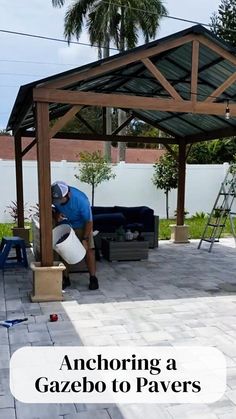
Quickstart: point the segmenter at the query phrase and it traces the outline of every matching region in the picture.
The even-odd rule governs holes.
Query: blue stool
[[[26,268],[28,267],[28,262],[27,258],[25,242],[24,239],[14,236],[12,237],[3,237],[2,240],[0,247],[0,269],[3,269],[7,267],[11,267],[22,266]],[[16,256],[10,257],[9,258],[9,254],[12,248],[15,248],[16,254]],[[15,260],[15,262],[8,262],[11,260]]]

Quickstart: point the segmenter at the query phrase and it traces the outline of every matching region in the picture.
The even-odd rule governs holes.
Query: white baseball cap
[[[67,195],[69,191],[69,187],[65,182],[61,181],[55,181],[51,186],[51,191],[53,204],[58,202],[64,197]]]

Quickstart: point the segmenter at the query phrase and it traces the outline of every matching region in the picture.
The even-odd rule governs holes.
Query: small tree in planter
[[[114,179],[116,175],[112,171],[112,165],[108,162],[106,158],[102,156],[100,151],[90,153],[88,152],[83,152],[79,153],[80,162],[79,173],[74,176],[82,182],[90,184],[92,187],[92,207],[94,204],[94,198],[95,188],[101,183],[105,181],[109,181],[110,179]]]
[[[13,220],[14,226],[13,224],[12,230],[13,236],[18,236],[25,240],[26,245],[28,246],[29,244],[29,238],[30,228],[29,226],[19,227],[17,226],[18,214],[17,202],[15,201],[11,201],[11,202],[6,208],[5,213],[8,212]],[[24,214],[26,214],[28,204],[26,203],[24,206]],[[24,219],[24,221],[28,221],[29,220],[27,216],[25,216]]]
[[[17,222],[18,217],[18,213],[17,202],[15,201],[11,201],[11,202],[6,208],[4,212],[8,212],[11,217],[13,220],[14,224],[18,223]],[[27,204],[25,204],[24,207],[24,213],[25,213],[27,208]],[[24,221],[28,221],[28,218],[26,217],[24,217]]]
[[[11,201],[11,202],[6,208],[4,212],[6,213],[8,212],[12,219],[14,224],[16,224],[18,216],[17,203],[15,201]]]
[[[169,207],[168,194],[171,189],[176,189],[178,182],[178,168],[177,163],[170,153],[166,153],[165,155],[161,156],[160,160],[154,164],[154,174],[152,178],[153,184],[158,188],[163,189],[166,196],[166,218],[169,219]]]

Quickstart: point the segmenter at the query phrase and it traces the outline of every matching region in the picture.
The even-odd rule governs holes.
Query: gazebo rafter
[[[56,89],[33,89],[33,98],[35,102],[48,103],[69,103],[73,105],[79,105],[79,104],[91,106],[116,107],[127,109],[139,109],[168,112],[180,112],[198,114],[224,115],[225,111],[225,103],[216,103],[186,100],[164,99],[160,99],[152,97],[125,95],[88,92],[82,92],[68,91]],[[231,115],[236,117],[236,104],[231,104]]]

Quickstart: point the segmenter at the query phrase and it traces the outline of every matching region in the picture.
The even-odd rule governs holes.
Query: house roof
[[[233,103],[236,97],[236,64],[235,49],[218,38],[213,33],[201,26],[197,25],[185,30],[119,54],[22,86],[19,91],[7,125],[7,130],[30,129],[35,127],[34,116],[34,89],[55,89],[66,92],[80,93],[81,100],[86,99],[82,105],[86,105],[87,93],[97,93],[94,104],[98,106],[96,97],[107,99],[107,95],[114,95],[114,106],[118,103],[117,108],[126,109],[134,116],[160,129],[175,139],[183,138],[189,141],[224,137],[236,133],[236,107]],[[49,120],[61,117],[72,107],[72,103],[59,103],[56,99],[52,102],[49,95]],[[227,102],[233,111],[230,120],[225,120],[225,110]],[[143,106],[134,105],[132,101],[134,97],[143,99]],[[83,91],[86,95],[82,96]]]

